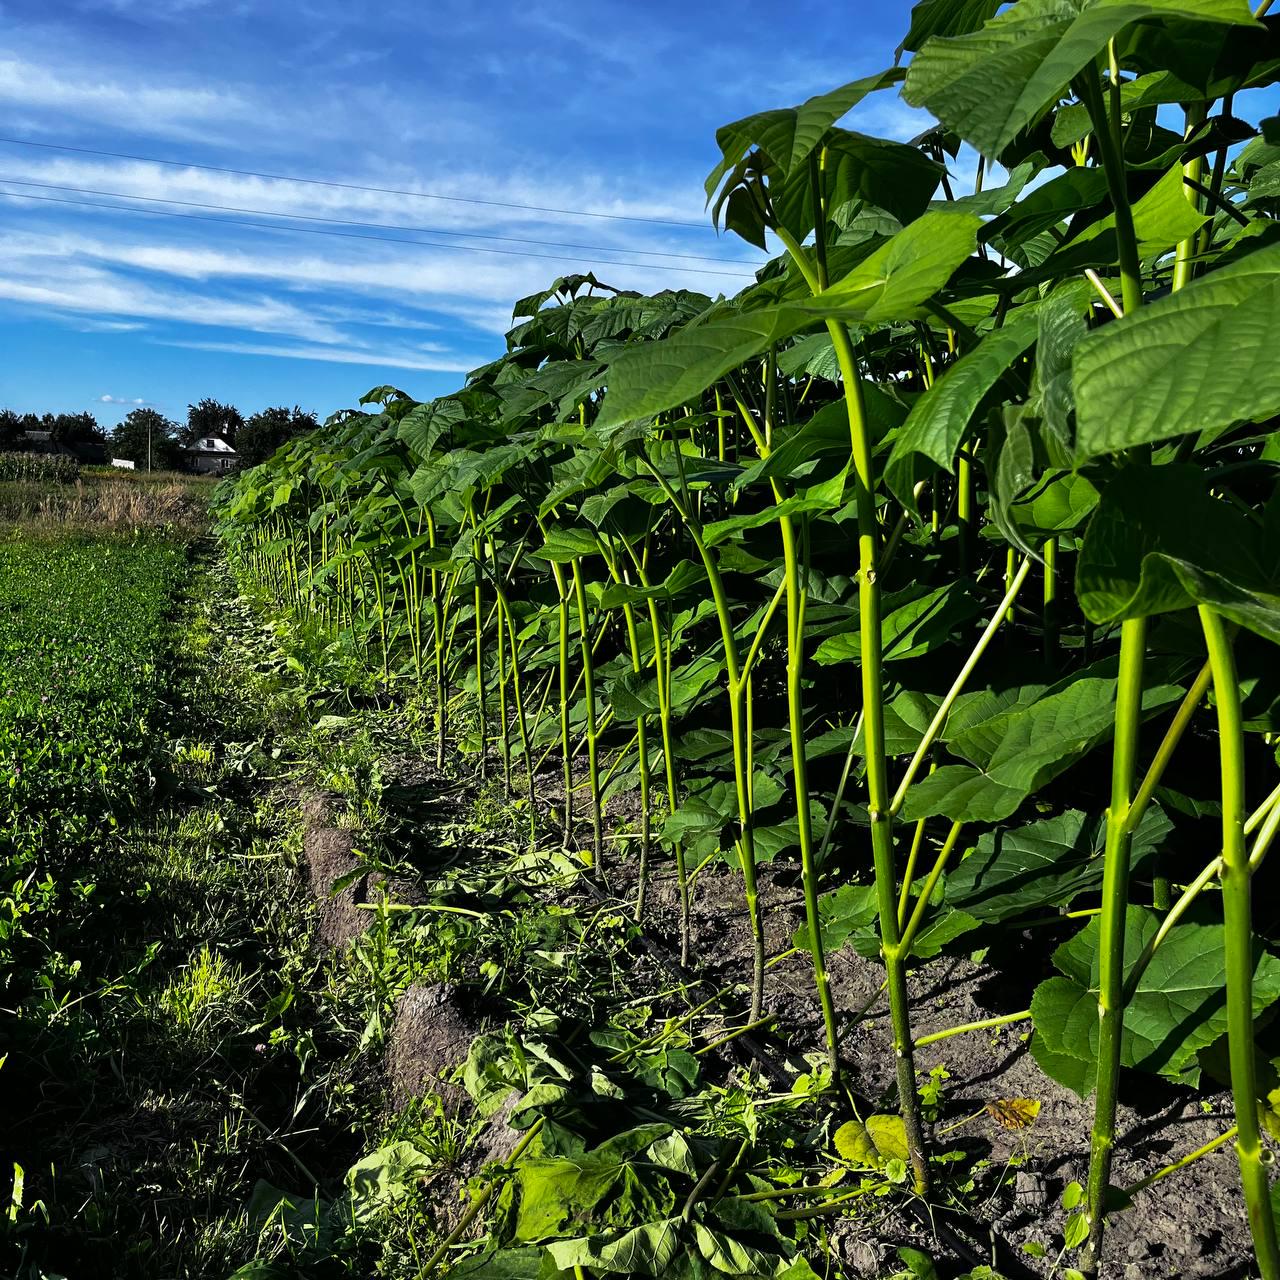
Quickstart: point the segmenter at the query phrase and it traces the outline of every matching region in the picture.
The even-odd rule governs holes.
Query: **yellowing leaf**
[[[879,1154],[886,1159],[896,1159],[907,1161],[910,1155],[903,1120],[897,1115],[874,1115],[867,1118],[866,1128]]]
[[[1039,1100],[1023,1098],[996,1099],[987,1105],[986,1112],[1003,1127],[1010,1130],[1017,1130],[1030,1127],[1037,1118],[1041,1105]]]
[[[878,1167],[881,1162],[875,1145],[868,1131],[860,1122],[854,1120],[846,1123],[837,1130],[833,1139],[834,1145],[841,1158],[853,1164],[870,1167]]]

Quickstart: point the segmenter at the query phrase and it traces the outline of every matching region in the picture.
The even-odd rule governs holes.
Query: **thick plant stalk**
[[[635,904],[635,918],[642,920],[646,904],[651,843],[651,783],[647,736],[647,717],[642,714],[637,717],[637,736],[639,780],[641,809],[641,843]],[[634,672],[638,674],[643,670],[643,661],[634,607],[633,603],[627,602],[622,606]],[[618,557],[606,543],[599,541],[610,575],[616,584],[627,585],[626,579],[618,564]]]
[[[656,601],[650,595],[648,608],[654,652],[654,668],[659,700],[659,716],[667,799],[668,814],[674,814],[679,806],[672,735],[671,679],[670,645],[664,645],[662,628]],[[680,909],[679,931],[681,965],[688,966],[690,953],[690,926],[691,906],[688,870],[682,841],[676,840],[673,845]],[[636,556],[633,549],[627,544],[641,586],[647,589],[651,586],[643,559]]]
[[[587,722],[586,734],[588,753],[589,782],[592,811],[593,843],[592,869],[597,876],[603,876],[602,800],[598,758],[598,729],[594,684],[594,662],[584,582],[579,560],[575,557],[570,564],[579,619],[580,642],[583,664],[583,680]]]
[[[1099,1037],[1095,1104],[1087,1194],[1089,1232],[1082,1260],[1084,1271],[1095,1274],[1100,1262],[1105,1229],[1105,1209],[1115,1142],[1115,1118],[1124,1022],[1124,949],[1133,826],[1128,822],[1133,801],[1147,628],[1145,618],[1122,622],[1112,767],[1111,799],[1108,811],[1099,943]],[[1109,112],[1092,66],[1075,81],[1097,138],[1114,214],[1124,314],[1131,315],[1142,305],[1141,267],[1125,175],[1119,72],[1113,40],[1110,45]]]
[[[503,772],[504,795],[512,795],[511,751],[508,720],[506,642],[503,624],[503,605],[499,598],[498,607],[497,632],[497,674],[499,705],[499,741]],[[491,541],[489,547],[491,559],[495,557]]]
[[[870,438],[860,376],[848,331],[842,323],[831,319],[827,324],[841,373],[851,440],[852,471],[858,526],[860,651],[865,757],[872,845],[882,953],[886,970],[900,1106],[917,1194],[926,1195],[930,1182],[922,1116],[916,1086],[905,953],[901,946],[897,918],[897,898],[884,719],[884,688],[881,655],[882,639],[879,564],[879,528]],[[822,292],[823,282],[810,265],[805,249],[781,226],[776,232],[815,294]]]
[[[973,507],[974,489],[971,459],[967,451],[962,449],[958,457],[956,476],[956,510],[957,518],[959,569],[961,574],[967,574],[971,566],[974,531]]]
[[[558,593],[558,660],[562,772],[563,780],[563,847],[568,848],[573,826],[573,801],[572,756],[569,713],[570,694],[569,668],[569,593],[561,564],[553,561],[551,566]]]
[[[829,1064],[834,1079],[839,1077],[839,1036],[826,961],[819,909],[818,870],[810,810],[803,698],[804,634],[807,593],[802,577],[807,577],[807,565],[802,567],[795,520],[789,514],[778,517],[783,546],[787,620],[787,669],[788,717],[806,918],[815,985],[824,1022]],[[771,348],[766,364],[764,429],[762,433],[742,399],[737,400],[738,409],[763,459],[771,452],[776,376],[776,356]],[[776,480],[772,485],[776,504],[785,501]]]
[[[1058,540],[1056,536],[1050,536],[1043,544],[1044,569],[1042,601],[1042,623],[1044,654],[1046,665],[1052,667],[1058,657],[1058,621],[1057,580]]]
[[[486,690],[484,676],[482,570],[479,553],[473,543],[472,554],[474,583],[473,588],[474,623],[474,660],[477,689],[480,743],[480,776],[482,780],[488,777],[488,735]],[[468,501],[468,513],[474,533],[476,526],[476,519],[472,505]]]
[[[1108,809],[1099,941],[1099,1032],[1095,1106],[1088,1185],[1089,1236],[1084,1257],[1084,1270],[1093,1272],[1098,1266],[1105,1227],[1105,1204],[1114,1149],[1117,1096],[1124,1017],[1124,948],[1132,835],[1128,819],[1133,798],[1141,708],[1147,620],[1135,619],[1122,623],[1119,679],[1117,693],[1110,805]]]
[[[834,1078],[839,1073],[839,1035],[825,955],[818,904],[818,870],[810,812],[803,699],[805,592],[802,586],[794,525],[790,517],[780,521],[783,534],[787,599],[788,645],[787,667],[788,713],[806,916],[815,984],[822,1013],[827,1042],[829,1064]]]
[[[1221,767],[1222,827],[1221,881],[1224,914],[1229,1060],[1237,1126],[1236,1149],[1258,1267],[1263,1280],[1280,1280],[1280,1256],[1259,1127],[1252,999],[1254,947],[1251,910],[1251,874],[1244,838],[1245,807],[1244,803],[1245,763],[1240,693],[1231,641],[1222,617],[1205,605],[1199,611],[1212,666],[1218,720]]]
[[[761,1016],[765,963],[765,940],[759,904],[754,846],[751,766],[752,746],[749,719],[749,684],[750,668],[766,630],[767,620],[762,623],[746,662],[740,663],[729,600],[715,558],[705,544],[695,518],[659,470],[649,463],[649,469],[686,526],[707,574],[721,633],[726,666],[739,826],[738,850],[752,942],[753,958],[749,1021],[754,1022]],[[770,618],[781,597],[780,591],[770,607]]]

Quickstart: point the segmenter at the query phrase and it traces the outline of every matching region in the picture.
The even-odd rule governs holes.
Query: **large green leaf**
[[[946,764],[910,787],[902,812],[906,821],[938,815],[957,821],[999,821],[1011,815],[1030,794],[1056,777],[1112,733],[1116,680],[1105,675],[1081,676],[1063,688],[1027,706],[1019,706],[977,724],[948,741],[950,750],[973,764]],[[1157,685],[1144,690],[1143,710],[1150,713],[1178,698],[1182,691],[1173,685]]]
[[[822,319],[874,322],[912,318],[974,250],[980,219],[967,213],[929,212],[910,225],[820,295],[746,312],[720,312],[704,323],[690,325],[662,341],[626,347],[611,362],[607,381],[608,391],[597,426],[605,429],[678,406],[693,398],[719,378],[762,351]]]
[[[1280,410],[1280,362],[1275,361],[1271,338],[1280,322],[1280,244],[1273,244],[1241,257],[1181,290],[1091,333],[1076,346],[1073,362],[1077,411],[1076,449],[1080,460],[1190,433],[1222,428],[1237,422],[1266,419]]]
[[[1193,1086],[1200,1079],[1196,1053],[1214,1042],[1226,1029],[1225,957],[1222,924],[1185,920],[1171,929],[1140,978],[1126,1011],[1121,1056],[1122,1065],[1156,1073]],[[1065,976],[1047,980],[1038,987],[1031,1003],[1036,1031],[1050,1053],[1093,1063],[1097,1060],[1098,923],[1096,919],[1054,953],[1054,963]],[[1253,977],[1253,1009],[1255,1017],[1280,996],[1280,960],[1257,947]],[[1126,914],[1125,939],[1126,972],[1161,926],[1159,912],[1131,906]]]
[[[885,470],[886,482],[902,503],[914,507],[911,460],[914,454],[923,456],[950,473],[956,452],[981,401],[998,380],[1037,338],[1038,324],[1035,307],[1020,308],[1004,326],[986,335],[937,380],[916,402],[896,439]]]
[[[1280,546],[1267,530],[1224,501],[1210,496],[1203,471],[1193,465],[1172,464],[1158,467],[1130,466],[1108,485],[1085,537],[1077,568],[1077,595],[1083,611],[1095,623],[1158,614],[1205,603],[1242,625],[1280,644]]]
[[[641,1225],[613,1236],[597,1234],[570,1240],[555,1241],[548,1244],[547,1253],[561,1273],[569,1273],[575,1268],[588,1267],[597,1272],[644,1276],[664,1276],[684,1247],[685,1222],[682,1217],[677,1216]]]
[[[1222,23],[1253,23],[1246,0],[1084,0],[1022,0],[977,31],[955,37],[929,40],[912,61],[903,93],[910,104],[929,109],[947,126],[985,155],[996,156],[1024,129],[1058,101],[1071,81],[1105,49],[1109,40],[1130,24],[1146,18],[1172,17]]]
[[[1069,810],[1059,815],[1006,831],[988,831],[980,837],[973,852],[947,877],[946,901],[983,920],[996,921],[1051,907],[1065,907],[1081,894],[1099,888],[1104,867],[1101,856],[1105,832],[1101,815]],[[1132,856],[1135,866],[1172,830],[1172,825],[1158,805],[1149,807],[1133,836]]]
[[[919,0],[912,8],[910,29],[899,50],[899,54],[903,51],[919,52],[926,41],[936,36],[954,36],[976,30],[992,17],[1003,0]]]
[[[955,582],[921,593],[916,587],[886,598],[881,627],[883,661],[900,660],[921,656],[953,640],[963,623],[980,611],[980,603],[962,582]],[[822,666],[860,661],[861,643],[855,614],[847,627],[822,642],[815,652],[813,661]]]

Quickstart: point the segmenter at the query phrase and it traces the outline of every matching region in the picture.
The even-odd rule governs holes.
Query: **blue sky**
[[[268,404],[297,403],[324,416],[384,381],[424,398],[458,386],[463,373],[498,355],[513,301],[562,273],[587,268],[620,287],[736,292],[761,256],[738,241],[715,236],[703,211],[701,181],[716,159],[714,128],[758,109],[792,103],[888,65],[908,22],[909,0],[857,4],[835,25],[828,5],[646,3],[392,3],[147,0],[0,3],[0,135],[29,141],[402,190],[696,223],[693,227],[655,225],[339,189],[0,142],[0,304],[0,403],[24,411],[93,411],[105,425],[146,402],[179,419],[189,402],[211,394],[251,412]],[[434,229],[436,234],[345,228],[352,233],[564,256],[566,261],[264,229],[55,203],[51,199],[123,203],[65,188]],[[888,93],[858,109],[859,129],[908,138],[921,119]],[[581,250],[448,237],[448,231],[588,246]],[[704,254],[706,263],[656,254]]]

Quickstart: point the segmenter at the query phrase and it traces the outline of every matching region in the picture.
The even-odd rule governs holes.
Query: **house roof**
[[[198,438],[195,442],[185,447],[187,452],[198,453],[212,453],[229,456],[234,456],[236,452],[225,440],[217,436],[206,436]]]

